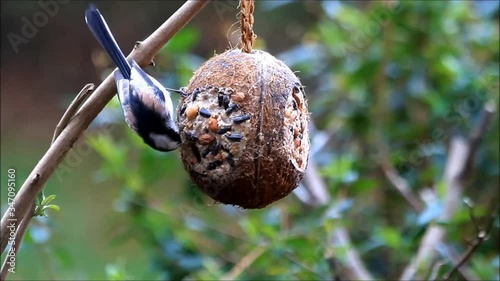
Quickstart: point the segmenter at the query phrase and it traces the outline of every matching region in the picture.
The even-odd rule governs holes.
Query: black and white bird
[[[153,148],[160,151],[169,151],[174,150],[180,146],[181,139],[178,128],[173,119],[174,117],[173,106],[169,91],[160,84],[157,80],[150,76],[133,60],[128,61],[119,47],[103,17],[95,5],[91,4],[85,14],[85,19],[88,26],[96,38],[107,52],[118,68],[114,73],[117,88],[118,96],[128,126],[143,138],[144,142]]]

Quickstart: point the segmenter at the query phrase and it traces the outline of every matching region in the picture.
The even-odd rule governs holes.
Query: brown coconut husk
[[[234,49],[211,58],[196,71],[185,90],[187,94],[181,98],[178,108],[178,119],[182,142],[181,149],[182,162],[187,172],[200,189],[210,197],[222,203],[236,205],[246,208],[261,208],[288,195],[298,184],[305,174],[309,152],[308,111],[303,88],[295,74],[282,62],[265,52],[259,51],[247,53]]]

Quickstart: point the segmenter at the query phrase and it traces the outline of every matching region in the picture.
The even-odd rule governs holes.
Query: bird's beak
[[[170,92],[174,92],[180,94],[181,96],[185,96],[186,94],[186,92],[182,89],[184,88],[178,89],[165,88],[166,90]]]

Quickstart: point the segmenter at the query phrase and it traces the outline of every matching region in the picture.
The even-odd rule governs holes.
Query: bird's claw
[[[142,41],[136,41],[134,45],[134,50],[138,48],[139,48],[142,43]],[[149,65],[154,67],[155,65],[155,64],[154,60],[150,60],[152,61],[149,63]]]

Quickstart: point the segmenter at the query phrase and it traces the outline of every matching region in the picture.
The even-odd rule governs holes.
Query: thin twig
[[[330,257],[326,259],[328,265],[332,274],[332,280],[335,281],[342,281],[341,275],[338,268],[338,263],[335,257]]]
[[[355,247],[352,244],[349,233],[343,225],[337,225],[330,235],[329,240],[330,244],[345,250],[345,259],[339,259],[342,263],[342,270],[345,276],[349,280],[373,280],[373,278],[361,259],[359,254]],[[375,138],[379,141],[383,140],[380,134],[385,124],[384,119],[384,115],[382,111],[385,105],[384,96],[386,89],[387,82],[383,74],[383,69],[390,60],[391,52],[391,42],[393,30],[392,24],[390,22],[388,25],[382,27],[383,41],[383,51],[376,77],[374,81],[374,99],[375,106],[371,113],[372,117],[377,121],[374,127],[375,127]],[[323,189],[328,190],[326,186],[323,182]],[[317,179],[318,183],[324,180],[322,179]]]
[[[448,258],[450,262],[454,265],[459,263],[459,258],[460,258],[456,252],[456,250],[450,245],[444,245],[445,249],[448,254],[445,258]],[[465,266],[462,266],[458,269],[464,280],[468,281],[469,280],[479,280],[479,277],[476,276],[471,270],[471,269]]]
[[[329,243],[345,250],[346,248],[345,259],[336,259],[331,251],[326,256],[326,262],[330,264],[332,258],[337,261],[336,266],[337,271],[345,272],[345,277],[349,280],[371,280],[373,279],[360,257],[358,252],[352,245],[348,231],[342,225],[338,225],[329,237]],[[312,155],[309,160],[308,167],[302,183],[308,194],[308,196],[303,198],[298,197],[301,202],[310,207],[315,208],[326,206],[330,201],[331,197],[324,179],[322,178]],[[310,122],[311,131],[316,131],[316,127],[312,119]]]
[[[389,63],[391,58],[392,36],[394,28],[392,22],[389,22],[388,26],[384,28],[383,36],[384,50],[382,58],[374,82],[375,87],[374,88],[375,106],[373,109],[372,117],[374,118],[376,127],[375,135],[379,149],[383,172],[388,180],[400,193],[417,212],[421,212],[425,207],[425,205],[421,198],[413,192],[408,182],[398,174],[391,162],[389,155],[389,146],[383,139],[382,132],[385,132],[386,120],[385,115],[386,106],[387,102],[385,101],[387,89],[387,79],[384,70],[385,66]]]
[[[441,261],[436,262],[436,264],[434,265],[429,278],[428,280],[433,281],[437,280],[438,275],[439,275],[440,268],[446,264],[446,261],[441,260]]]
[[[302,184],[306,187],[306,191],[308,195],[306,204],[313,207],[325,206],[330,200],[330,195],[323,180],[318,171],[316,164],[311,160],[308,164],[308,168],[303,180]]]
[[[70,121],[60,135],[47,151],[28,177],[14,199],[13,210],[15,209],[14,218],[19,221],[26,216],[38,195],[49,178],[64,158],[74,144],[96,116],[113,97],[115,94],[116,88],[113,76],[109,75],[99,86]],[[129,58],[132,58],[144,67],[150,63],[154,57],[166,43],[204,7],[211,1],[201,0],[192,0],[185,3],[166,21],[138,47],[134,49]],[[1,234],[0,252],[4,251],[8,242],[7,237],[9,236],[8,225],[8,214],[10,210],[7,211],[2,218],[0,226]],[[37,176],[37,181],[30,182]]]
[[[490,214],[490,218],[484,230],[480,230],[476,233],[476,237],[472,244],[468,248],[462,255],[459,260],[457,264],[448,272],[444,276],[444,280],[450,280],[451,276],[457,272],[458,272],[461,267],[468,261],[473,254],[484,241],[487,240],[494,224],[494,222],[498,214],[498,205],[497,208]]]
[[[55,129],[51,144],[55,141],[62,131],[67,125],[71,119],[75,114],[79,108],[82,103],[87,99],[89,94],[95,89],[95,84],[89,83],[82,88],[63,115],[61,119],[58,123]],[[14,242],[9,249],[9,254],[13,254],[14,258],[17,254],[22,242],[28,226],[33,216],[35,208],[35,202],[33,202],[31,206],[31,212],[27,212],[25,216],[19,224],[16,231],[15,236]],[[7,255],[2,266],[0,276],[0,280],[4,280],[7,275],[9,270],[12,267],[8,263],[10,257]],[[39,179],[36,177],[32,182],[35,182]]]
[[[336,247],[341,248],[345,250],[345,256],[346,260],[343,264],[343,270],[348,280],[373,280],[373,278],[369,272],[361,259],[360,255],[356,249],[352,244],[349,234],[346,228],[342,226],[337,226],[331,236],[331,241],[330,243]]]
[[[17,256],[19,250],[21,246],[22,241],[25,234],[33,213],[34,211],[34,204],[30,212],[26,213],[26,215],[19,224],[15,233],[15,237],[13,242],[10,247],[1,269],[0,280],[5,280],[10,270],[15,270],[15,260]],[[11,256],[14,260],[13,262],[14,266],[10,263]]]
[[[385,175],[388,180],[399,192],[418,213],[422,212],[425,207],[423,200],[414,193],[411,188],[408,182],[402,177],[398,174],[396,170],[389,161],[385,161],[382,164],[382,169]]]
[[[479,233],[481,230],[481,228],[474,213],[474,209],[475,205],[473,201],[468,198],[466,198],[465,200],[464,198],[464,203],[467,205],[469,213],[469,217],[476,231],[476,233]]]
[[[255,248],[245,256],[225,275],[220,279],[223,280],[233,280],[236,278],[247,268],[259,257],[267,250],[267,247],[261,246],[259,246]]]
[[[470,152],[467,156],[465,165],[463,169],[459,175],[462,178],[468,176],[468,172],[472,171],[472,166],[475,154],[484,135],[491,118],[493,117],[493,114],[496,110],[496,104],[492,99],[485,104],[483,112],[481,118],[481,120],[476,128],[472,132],[470,136]]]
[[[282,258],[287,260],[298,266],[303,267],[301,268],[316,276],[317,277],[312,279],[314,280],[320,280],[325,277],[324,276],[316,271],[316,270],[309,265],[304,263],[303,260],[300,259],[296,257],[292,251],[286,251],[289,253],[287,254],[282,255]]]
[[[357,251],[353,246],[348,232],[343,225],[338,225],[330,235],[329,240],[329,244],[334,245],[334,247],[345,249],[345,259],[341,260],[342,271],[345,272],[346,278],[350,280],[373,280],[372,276],[366,268]],[[326,183],[319,173],[313,159],[310,159],[306,173],[306,178],[310,178],[308,180],[303,182],[304,187],[309,191],[309,194],[323,194],[327,198],[321,198],[309,197],[309,200],[303,203],[309,206],[314,207],[324,206],[328,204],[329,200],[329,194]],[[325,258],[327,259],[332,258],[332,252]]]
[[[462,197],[463,192],[465,189],[466,179],[465,175],[469,175],[472,168],[471,162],[482,137],[485,133],[492,116],[495,111],[495,107],[488,103],[484,108],[483,114],[477,126],[476,130],[472,133],[469,141],[459,137],[452,138],[450,145],[449,153],[444,172],[445,193],[443,201],[444,209],[439,218],[439,222],[448,222],[455,214]],[[426,229],[416,255],[404,270],[399,280],[422,279],[417,275],[417,271],[428,272],[431,266],[430,261],[435,260],[437,253],[435,250],[437,246],[443,243],[447,232],[445,227],[439,224],[433,224]]]
[[[458,263],[459,257],[456,251],[452,246],[445,243],[442,243],[440,246],[443,248],[439,252],[442,258],[446,260],[453,265]],[[436,202],[438,200],[437,195],[435,191],[429,188],[422,190],[421,195],[422,200],[428,204],[432,202]],[[472,280],[477,280],[479,279],[467,266],[463,266],[458,269],[465,281]]]
[[[95,89],[95,85],[92,83],[88,83],[90,84],[85,85],[72,102],[69,106],[56,126],[55,130],[53,135],[52,142],[53,143],[67,125],[72,118],[83,103],[88,97],[91,92]]]

